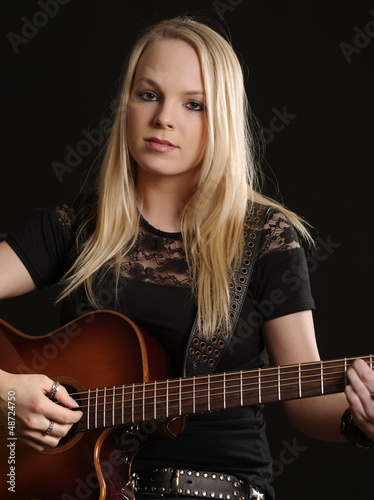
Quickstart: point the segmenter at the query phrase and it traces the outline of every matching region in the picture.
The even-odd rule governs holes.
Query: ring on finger
[[[52,420],[50,420],[50,423],[48,428],[45,433],[46,435],[50,435],[52,431],[54,425],[54,421]]]
[[[60,383],[57,381],[56,380],[53,384],[53,385],[50,392],[48,393],[48,397],[51,399],[53,399],[55,396],[60,386]]]

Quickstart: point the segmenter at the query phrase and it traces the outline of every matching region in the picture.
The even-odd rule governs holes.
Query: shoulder
[[[59,204],[54,207],[54,211],[60,226],[68,238],[71,238],[73,234],[82,223],[91,220],[96,206],[93,197],[89,197],[80,195],[70,201],[64,202]]]
[[[66,236],[71,237],[71,232],[72,226],[76,219],[76,212],[73,206],[68,203],[64,203],[55,206],[54,208],[55,214],[56,212],[57,219]]]
[[[274,209],[270,208],[266,221],[264,225],[262,237],[258,255],[258,259],[275,252],[287,251],[292,249],[301,248],[301,245],[296,230],[286,215],[278,209]]]

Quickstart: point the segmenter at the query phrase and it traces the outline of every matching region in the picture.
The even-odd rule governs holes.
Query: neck
[[[179,232],[181,229],[180,221],[182,211],[192,194],[196,182],[180,182],[180,180],[153,175],[148,174],[144,175],[143,171],[139,169],[136,185],[138,197],[138,207],[144,218],[153,226],[160,230],[167,232]]]

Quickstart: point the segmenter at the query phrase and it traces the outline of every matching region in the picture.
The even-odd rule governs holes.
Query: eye
[[[147,101],[154,101],[158,99],[156,95],[156,94],[151,91],[140,91],[138,95],[142,100]]]
[[[196,101],[191,101],[186,104],[186,106],[187,108],[193,111],[203,111],[205,110],[205,106],[202,104]]]

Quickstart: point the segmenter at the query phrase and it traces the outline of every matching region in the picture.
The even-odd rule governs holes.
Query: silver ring
[[[44,433],[47,435],[51,434],[54,424],[54,421],[52,420],[50,420],[50,423],[48,428],[46,432]]]
[[[60,386],[60,383],[57,381],[56,380],[53,384],[53,385],[50,392],[48,393],[48,397],[51,399],[53,399],[55,396]]]

